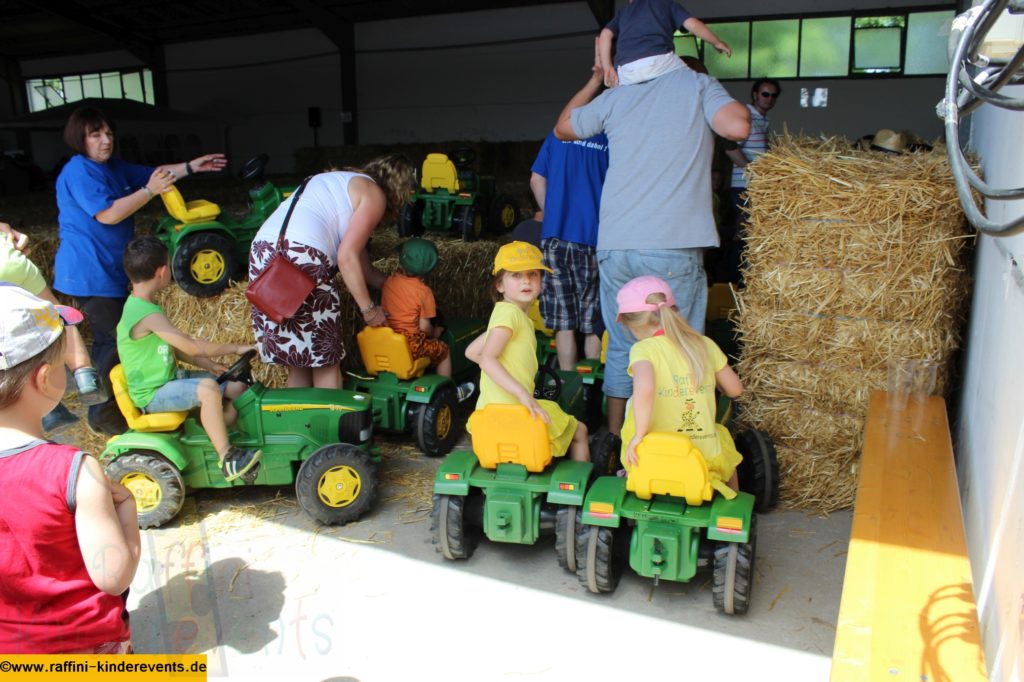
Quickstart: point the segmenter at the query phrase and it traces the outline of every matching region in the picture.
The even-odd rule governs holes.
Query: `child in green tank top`
[[[218,454],[218,460],[227,481],[233,481],[257,466],[262,451],[240,449],[229,444],[227,429],[237,418],[237,413],[230,400],[225,403],[223,398],[236,399],[247,387],[242,382],[230,382],[219,386],[210,373],[178,370],[178,358],[219,375],[227,369],[211,359],[230,354],[243,354],[254,346],[216,343],[194,338],[177,329],[154,299],[156,293],[170,285],[171,280],[167,248],[154,236],[142,236],[134,239],[125,247],[124,268],[132,284],[132,295],[127,299],[117,330],[117,347],[128,385],[129,395],[136,406],[149,413],[182,411],[200,407],[200,420]]]

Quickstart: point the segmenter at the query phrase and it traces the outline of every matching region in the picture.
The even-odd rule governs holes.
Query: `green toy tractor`
[[[185,201],[176,187],[160,195],[169,214],[157,223],[154,233],[168,248],[172,274],[178,285],[191,296],[208,297],[220,293],[247,263],[249,250],[254,236],[266,220],[294,188],[278,188],[262,177],[269,156],[261,155],[250,160],[242,167],[241,178],[255,182],[255,186],[249,190],[249,212],[238,219],[222,213],[219,205],[205,200]]]
[[[586,487],[592,468],[590,463],[552,457],[546,426],[541,420],[532,418],[524,406],[491,404],[470,416],[473,451],[454,451],[442,462],[435,479],[431,528],[433,541],[442,555],[448,560],[469,559],[483,533],[490,541],[534,545],[541,534],[554,532],[556,553],[560,565],[574,572],[579,568],[575,537]]]
[[[356,335],[367,376],[350,373],[352,380],[349,384],[350,389],[369,395],[375,428],[398,432],[412,431],[418,447],[425,455],[433,457],[447,455],[462,435],[467,414],[457,397],[457,386],[467,380],[478,384],[479,371],[476,365],[465,358],[465,348],[486,329],[486,324],[478,320],[452,319],[444,322],[445,331],[440,340],[447,342],[452,361],[452,378],[424,373],[430,361],[425,358],[413,360],[405,337],[386,326],[365,328]]]
[[[475,160],[475,153],[467,148],[454,153],[454,162],[441,152],[428,154],[423,164],[419,187],[410,197],[401,214],[398,227],[400,236],[405,237],[420,235],[424,230],[455,231],[466,242],[478,240],[485,230],[493,234],[499,234],[512,229],[518,223],[519,209],[515,200],[506,194],[496,195],[494,177],[482,176],[470,169]]]
[[[323,524],[342,524],[357,520],[371,508],[377,491],[377,465],[380,457],[371,452],[373,427],[371,407],[365,395],[350,391],[308,388],[272,389],[252,380],[249,368],[256,351],[248,352],[218,378],[218,382],[242,380],[250,386],[234,403],[240,417],[229,435],[233,446],[262,449],[261,463],[242,478],[228,483],[217,464],[218,456],[197,418],[184,412],[142,414],[130,399],[122,366],[118,365],[110,372],[116,399],[130,430],[109,440],[101,458],[111,479],[126,485],[136,498],[140,528],[161,526],[174,518],[183,506],[186,488],[223,488],[239,485],[295,485],[299,505],[312,517]]]
[[[725,485],[714,480],[700,451],[680,433],[648,433],[638,448],[638,464],[627,477],[602,476],[592,484],[584,502],[574,553],[579,557],[577,575],[582,585],[595,594],[615,590],[626,557],[631,568],[641,576],[683,582],[691,580],[701,569],[712,568],[712,596],[716,610],[728,614],[744,614],[748,610],[754,578],[753,567],[756,552],[757,522],[755,511],[769,509],[778,498],[777,460],[770,440],[762,432],[750,431],[738,435],[735,442],[749,470],[763,472],[760,478],[748,477],[747,486],[762,486],[760,490],[742,491],[729,500],[720,492]]]

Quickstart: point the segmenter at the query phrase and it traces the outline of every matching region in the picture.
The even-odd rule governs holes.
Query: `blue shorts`
[[[697,332],[703,333],[706,313],[708,285],[703,263],[703,248],[656,250],[597,250],[597,258],[600,274],[600,289],[601,309],[609,336],[604,379],[604,393],[610,397],[627,398],[632,395],[632,379],[627,372],[630,348],[636,340],[627,329],[615,321],[618,313],[616,298],[618,292],[629,280],[642,275],[654,275],[666,281],[674,294],[679,312]]]
[[[198,386],[203,379],[216,379],[211,373],[203,371],[185,370],[178,370],[177,374],[179,378],[168,382],[156,390],[151,400],[145,407],[143,411],[148,414],[162,412],[171,412],[188,411],[201,405],[197,394]],[[220,384],[219,388],[223,396],[227,384]]]

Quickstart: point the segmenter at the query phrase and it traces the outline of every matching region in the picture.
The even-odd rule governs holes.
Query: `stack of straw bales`
[[[845,139],[816,140],[786,136],[749,167],[750,221],[748,225],[744,291],[740,294],[737,327],[744,346],[738,370],[748,390],[742,399],[745,421],[771,433],[780,453],[782,500],[786,505],[826,511],[852,506],[869,391],[886,388],[889,360],[923,359],[938,365],[938,393],[944,393],[949,386],[952,355],[957,350],[970,288],[964,265],[970,242],[944,150],[898,156],[858,151]]]

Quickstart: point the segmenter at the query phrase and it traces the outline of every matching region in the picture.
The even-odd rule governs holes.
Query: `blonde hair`
[[[653,328],[664,328],[665,335],[681,352],[689,365],[694,388],[698,387],[703,383],[708,364],[708,357],[703,335],[692,328],[673,306],[668,305],[664,294],[657,292],[647,296],[645,302],[659,307],[654,311],[643,311],[620,314],[622,322],[630,329]]]

